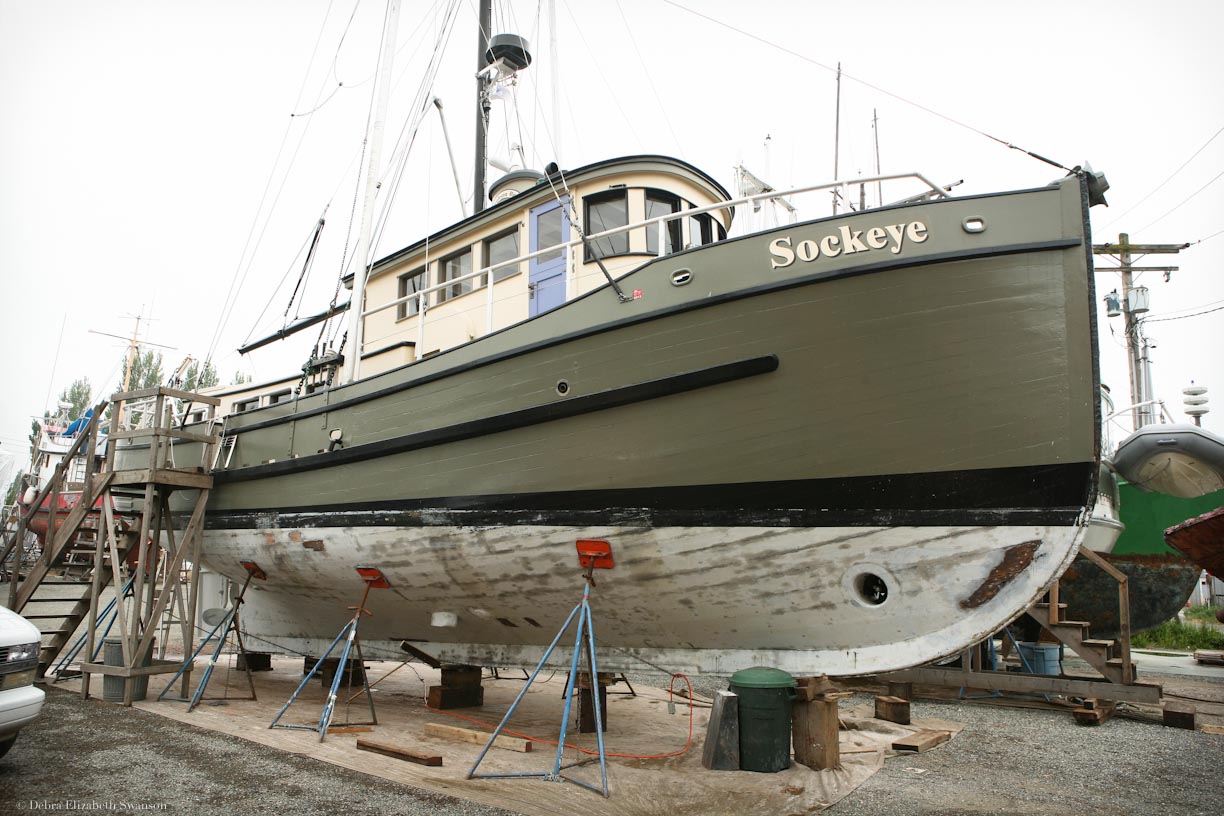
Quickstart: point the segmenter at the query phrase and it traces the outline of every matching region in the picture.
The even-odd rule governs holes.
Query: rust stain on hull
[[[960,603],[961,609],[975,609],[992,600],[1005,585],[1030,566],[1037,551],[1041,545],[1041,541],[1030,541],[1014,545],[1007,549],[1001,562],[993,568],[987,577],[971,595]]]

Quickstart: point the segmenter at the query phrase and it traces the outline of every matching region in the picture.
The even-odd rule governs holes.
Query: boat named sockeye
[[[602,669],[641,668],[643,663],[714,674],[763,663],[797,673],[860,674],[904,668],[951,654],[992,633],[1034,603],[1072,560],[1084,535],[1099,469],[1099,424],[1092,258],[1087,215],[1093,177],[1078,171],[1046,187],[955,198],[921,176],[880,178],[919,190],[894,204],[733,235],[735,213],[803,191],[734,197],[713,178],[685,161],[649,154],[507,177],[490,187],[491,206],[372,264],[357,281],[346,358],[362,375],[340,385],[322,373],[339,355],[308,364],[304,376],[221,394],[228,415],[206,518],[203,563],[234,580],[245,576],[240,560],[256,561],[268,575],[248,592],[241,619],[253,637],[319,655],[348,619],[361,587],[356,565],[378,567],[392,587],[371,593],[361,633],[367,656],[407,640],[447,663],[526,666],[536,662],[581,591],[575,539],[612,541],[616,564],[594,593]],[[177,462],[202,455],[195,442],[175,443]],[[847,183],[813,186],[825,196]]]

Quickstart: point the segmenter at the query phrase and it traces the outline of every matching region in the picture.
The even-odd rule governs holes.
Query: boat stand
[[[340,687],[345,674],[349,674],[351,690],[352,674],[346,671],[350,653],[355,647],[358,661],[362,668],[362,689],[358,694],[364,692],[367,698],[371,720],[361,722],[345,722],[340,725],[377,725],[377,720],[373,697],[364,668],[364,660],[358,635],[358,626],[362,615],[373,615],[365,606],[371,588],[388,588],[390,584],[378,568],[359,566],[356,570],[366,585],[361,600],[357,607],[347,607],[354,611],[353,618],[347,623],[274,718],[268,728],[285,728],[317,731],[320,735],[320,743],[324,740],[332,719]],[[343,641],[338,667],[334,677],[318,723],[313,725],[289,724],[279,724],[279,720],[337,647]],[[349,698],[350,702],[357,694]]]
[[[187,710],[188,714],[202,701],[205,690],[231,632],[235,635],[250,693],[250,697],[234,699],[256,700],[257,697],[239,625],[239,609],[244,600],[245,593],[252,579],[266,580],[266,573],[253,561],[240,561],[247,572],[247,576],[231,607],[212,628],[158,696],[158,702],[164,699],[189,703]],[[195,659],[215,636],[216,645],[191,698],[181,697],[166,697],[166,695],[182,675],[192,669]],[[207,618],[209,614],[205,613],[206,622],[211,623]]]
[[[598,674],[592,616],[589,601],[590,591],[596,584],[592,574],[595,568],[610,569],[613,565],[610,543],[604,541],[580,540],[576,543],[579,556],[579,564],[585,569],[583,594],[580,602],[571,612],[485,746],[465,778],[540,778],[550,781],[567,781],[609,797],[606,754],[602,726],[603,720],[599,693],[592,694],[594,708],[602,788],[583,781],[562,775],[561,770],[585,763],[587,760],[563,766],[562,762],[569,717],[573,702],[578,671],[579,654],[585,649],[588,655],[591,687],[598,690]],[[575,618],[578,622],[575,634],[573,654],[565,694],[565,704],[554,765],[552,771],[507,773],[477,774],[476,770],[511,718],[522,700]]]

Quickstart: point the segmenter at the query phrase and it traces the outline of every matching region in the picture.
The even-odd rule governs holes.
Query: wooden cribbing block
[[[903,725],[909,725],[911,721],[910,701],[898,697],[883,695],[875,696],[875,718]]]
[[[437,767],[443,765],[443,758],[439,755],[421,753],[404,747],[375,741],[359,737],[356,742],[356,747],[360,750],[368,751],[419,764]]]
[[[426,723],[424,727],[426,735],[455,741],[483,744],[487,743],[491,733],[471,729],[432,723]],[[532,752],[532,741],[522,738],[504,735],[499,735],[494,743],[494,747],[525,753]]]
[[[1082,707],[1073,710],[1072,714],[1077,723],[1084,725],[1097,725],[1111,718],[1116,711],[1116,702],[1095,698],[1088,698],[1083,701]]]
[[[797,697],[792,707],[792,735],[795,761],[816,770],[840,768],[838,698],[845,695],[827,693],[816,695],[810,702]]]
[[[891,681],[887,683],[888,695],[906,700],[913,700],[913,684],[910,682],[901,682]]]
[[[437,686],[430,686],[427,691],[427,702],[429,707],[442,710],[471,707],[479,707],[483,705],[483,689],[481,685],[481,667],[464,665],[445,665],[440,668],[441,684]]]
[[[836,692],[836,688],[825,675],[813,676],[796,678],[796,701],[809,702],[815,699],[820,695]]]
[[[740,767],[738,706],[738,695],[728,691],[719,691],[714,698],[703,750],[702,765],[709,770],[727,770],[738,771]]]
[[[430,708],[441,710],[478,707],[483,706],[483,688],[479,686],[429,686],[427,692],[427,703]]]
[[[1163,724],[1167,726],[1192,730],[1196,729],[1196,708],[1193,704],[1174,702],[1166,702],[1163,707]]]
[[[893,750],[919,753],[934,747],[949,740],[951,736],[951,732],[944,730],[936,730],[922,729],[911,735],[897,740],[892,743]]]
[[[1195,651],[1193,656],[1196,661],[1202,663],[1219,665],[1224,664],[1224,651],[1214,650],[1200,650]]]

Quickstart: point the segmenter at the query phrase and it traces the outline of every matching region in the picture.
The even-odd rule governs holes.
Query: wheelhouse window
[[[420,268],[400,276],[398,280],[398,297],[403,298],[410,295],[415,295],[428,286],[427,273],[426,268]],[[397,319],[402,320],[419,313],[420,297],[399,304],[397,308]]]
[[[518,228],[506,232],[488,239],[484,243],[484,263],[486,267],[513,259],[520,254]],[[512,264],[493,270],[493,282],[499,282],[520,273],[519,264]],[[486,282],[482,279],[481,286]]]
[[[672,194],[657,190],[647,190],[645,196],[645,219],[652,219],[680,211],[680,199]],[[681,224],[679,218],[666,223],[664,234],[665,242],[663,251],[665,254],[677,251],[681,245]],[[652,254],[659,254],[659,224],[649,224],[646,229],[647,251]]]
[[[711,242],[711,238],[712,220],[709,215],[704,213],[688,218],[689,234],[688,247],[697,247]]]
[[[246,400],[240,401],[234,403],[233,412],[236,413],[252,410],[259,407],[260,403],[260,397],[254,397]]]
[[[268,395],[267,400],[267,405],[271,406],[283,402],[289,401],[292,393],[291,389],[285,389]]]
[[[439,284],[454,280],[473,272],[471,249],[466,249],[441,261],[439,268]],[[476,287],[474,279],[470,278],[438,290],[438,299],[439,303],[473,291]]]
[[[589,235],[620,227],[629,225],[627,191],[619,189],[586,197],[584,204],[586,231]],[[586,262],[593,261],[596,257],[603,258],[627,254],[629,250],[629,233],[624,232],[589,241],[585,257]]]

